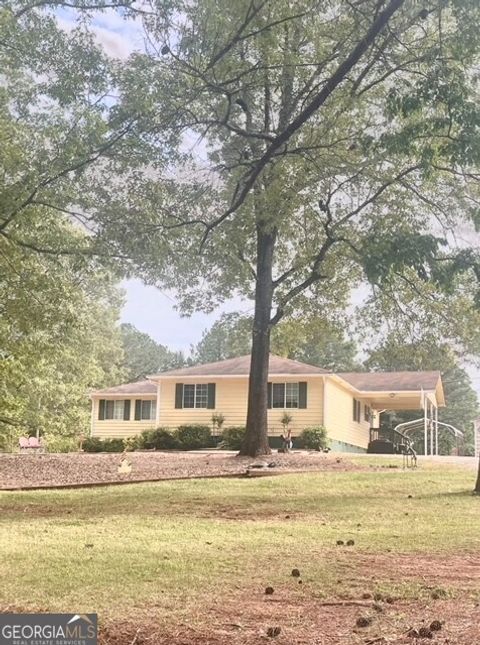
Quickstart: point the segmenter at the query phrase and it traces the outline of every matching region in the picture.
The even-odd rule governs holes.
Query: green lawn
[[[0,537],[1,605],[71,611],[94,611],[111,616],[145,605],[160,607],[166,619],[207,598],[236,589],[260,589],[267,583],[280,584],[289,568],[299,567],[313,595],[328,596],[344,591],[355,577],[356,560],[369,553],[422,553],[477,552],[480,529],[480,499],[471,495],[475,476],[468,470],[445,467],[407,471],[384,469],[378,471],[307,474],[258,479],[195,480],[46,492],[0,493]],[[355,539],[355,547],[337,547],[336,540]],[[398,593],[415,593],[415,585],[402,586],[399,580]]]

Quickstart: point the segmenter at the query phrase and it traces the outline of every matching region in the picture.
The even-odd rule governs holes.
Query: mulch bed
[[[251,475],[282,474],[289,472],[335,471],[356,470],[362,469],[345,459],[314,452],[306,452],[285,454],[275,453],[266,458],[256,460],[224,453],[137,452],[127,454],[126,458],[131,471],[127,473],[119,469],[124,458],[120,453],[19,454],[0,454],[0,490],[13,490],[41,488],[68,487],[206,477],[232,477],[245,475],[249,471]],[[268,464],[274,462],[275,466],[271,468],[249,469],[252,464],[261,462]]]

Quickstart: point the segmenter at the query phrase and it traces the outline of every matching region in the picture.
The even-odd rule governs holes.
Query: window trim
[[[189,383],[182,385],[182,409],[208,409],[208,383]],[[193,387],[193,406],[185,406],[185,387]],[[197,398],[205,399],[204,401],[205,405],[197,405]],[[206,391],[200,395],[198,394],[197,389],[201,387]]]
[[[175,409],[216,409],[216,382],[185,383],[177,382],[175,385]],[[196,407],[185,407],[184,402],[185,396],[185,386],[193,386],[193,405]],[[197,399],[200,395],[196,392],[198,386],[206,387],[206,405],[201,407],[197,407]],[[201,396],[203,398],[204,394],[203,392]]]
[[[271,409],[286,409],[291,410],[300,408],[300,382],[287,381],[283,382],[272,382],[272,400]],[[287,385],[296,386],[296,405],[287,406]],[[276,386],[283,386],[283,405],[275,405],[275,398],[274,391]],[[292,393],[288,396],[292,397]]]
[[[122,421],[129,421],[131,413],[131,399],[126,399],[111,398],[109,399],[100,399],[98,406],[98,421],[113,421],[117,422]],[[122,409],[120,414],[117,409]]]

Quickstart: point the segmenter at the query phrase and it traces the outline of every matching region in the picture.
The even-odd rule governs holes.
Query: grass
[[[28,609],[42,608],[54,611],[94,611],[113,616],[146,604],[160,606],[166,618],[188,611],[192,606],[229,590],[261,588],[267,583],[282,585],[288,568],[299,567],[313,594],[324,596],[345,592],[356,583],[355,566],[360,557],[378,553],[429,554],[476,553],[480,528],[479,499],[471,495],[473,473],[462,468],[446,467],[404,472],[390,468],[368,472],[342,472],[293,475],[262,479],[195,480],[86,489],[0,493],[0,569],[2,576],[0,604]],[[398,582],[396,592],[415,596],[420,582]],[[355,547],[336,547],[336,539],[355,539]]]

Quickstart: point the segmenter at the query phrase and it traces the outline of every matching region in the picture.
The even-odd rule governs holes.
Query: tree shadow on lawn
[[[426,493],[421,495],[421,498],[425,500],[429,499],[448,498],[456,498],[458,499],[463,498],[465,499],[478,498],[480,502],[480,497],[474,492],[473,485],[471,489],[466,489],[458,491],[451,491]]]
[[[17,522],[30,521],[34,518],[48,518],[69,519],[73,522],[127,515],[131,520],[183,517],[220,520],[261,522],[290,520],[324,522],[361,521],[367,524],[374,516],[381,517],[387,510],[392,516],[414,508],[419,503],[418,511],[428,513],[433,512],[428,500],[477,500],[470,490],[444,491],[431,491],[412,489],[413,495],[406,495],[407,487],[403,490],[379,493],[373,488],[360,488],[353,486],[351,490],[330,491],[325,488],[318,490],[301,490],[297,487],[287,487],[284,482],[275,489],[252,488],[253,482],[244,481],[245,489],[236,487],[231,491],[223,485],[214,491],[210,489],[204,494],[202,487],[192,488],[181,483],[174,488],[165,489],[165,483],[139,488],[135,484],[119,490],[115,488],[96,490],[88,489],[69,491],[42,491],[0,494],[0,512],[4,518],[8,518]]]

